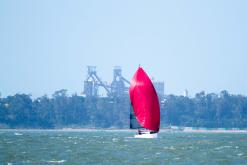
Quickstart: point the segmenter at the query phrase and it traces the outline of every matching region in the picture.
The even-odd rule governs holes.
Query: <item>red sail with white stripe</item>
[[[160,121],[160,109],[158,97],[154,87],[151,81],[148,76],[145,72],[140,66],[134,75],[131,81],[129,92],[131,103],[133,107],[134,113],[139,124],[143,127],[149,130],[154,131],[159,131]]]

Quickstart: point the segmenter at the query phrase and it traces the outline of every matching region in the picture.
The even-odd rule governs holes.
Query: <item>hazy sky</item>
[[[92,0],[88,1],[36,0],[0,0],[0,91],[3,97],[17,93],[24,93],[31,94],[35,97],[50,94],[59,89],[68,89],[69,93],[81,93],[83,89],[83,82],[87,74],[87,65],[96,65],[100,77],[105,81],[111,82],[112,78],[112,70],[115,65],[122,66],[124,78],[130,79],[140,63],[150,76],[165,82],[165,94],[180,94],[187,88],[191,96],[203,90],[217,93],[224,89],[234,94],[247,94],[247,1],[243,0],[200,0],[172,0],[168,1],[162,0],[158,1],[132,0]]]

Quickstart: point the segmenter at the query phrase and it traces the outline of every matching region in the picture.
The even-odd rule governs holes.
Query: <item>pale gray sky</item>
[[[225,89],[234,94],[242,94],[247,95],[247,80],[246,76],[247,64],[247,0],[210,0],[206,1],[190,0],[151,1],[139,0],[115,1],[105,0],[79,1],[46,0],[42,1],[22,0],[0,0],[0,91],[3,96],[12,95],[16,93],[30,93],[35,97],[50,94],[59,89],[68,89],[70,93],[80,93],[83,89],[83,82],[87,75],[86,65],[96,65],[100,77],[105,81],[111,82],[112,78],[112,70],[115,65],[122,66],[124,76],[129,80],[132,76],[140,63],[150,76],[165,82],[165,94],[181,94],[184,89],[188,89],[190,96],[204,89],[207,93],[218,92]]]

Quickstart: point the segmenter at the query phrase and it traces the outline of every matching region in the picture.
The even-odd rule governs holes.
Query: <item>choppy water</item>
[[[8,165],[15,164],[97,164],[113,165],[122,164],[158,164],[156,165],[165,164],[247,164],[247,134],[233,134],[185,133],[160,133],[158,139],[136,139],[132,138],[135,133],[127,131],[83,131],[79,132],[63,131],[20,131],[14,130],[8,131],[4,130],[0,130],[0,164],[4,164]]]

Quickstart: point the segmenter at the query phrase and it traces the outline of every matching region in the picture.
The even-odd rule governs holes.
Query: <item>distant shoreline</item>
[[[202,130],[198,129],[200,130],[184,130],[181,132],[190,133],[247,133],[247,130],[219,130],[215,129],[214,131],[214,129],[210,130]]]
[[[40,132],[38,131],[57,132],[98,132],[102,131],[107,132],[137,132],[137,130],[133,129],[108,129],[90,128],[71,128],[53,129],[15,129],[8,129],[0,128],[0,132],[3,131],[20,131],[24,132],[35,131]],[[160,129],[160,131],[158,132],[165,133],[247,133],[247,131],[246,129],[242,130],[232,129],[225,130],[219,129],[212,129],[208,130],[200,129],[194,129],[196,130],[188,129],[179,130],[171,129]]]
[[[108,131],[125,132],[136,132],[136,130],[126,129],[108,129],[92,128],[69,128],[53,129],[27,129],[29,128],[25,129],[26,128],[14,129],[16,128],[11,129],[7,128],[8,129],[0,128],[0,131],[27,131],[25,132],[32,131],[48,131],[46,132],[52,131],[50,132],[54,131],[69,132],[91,132]]]

